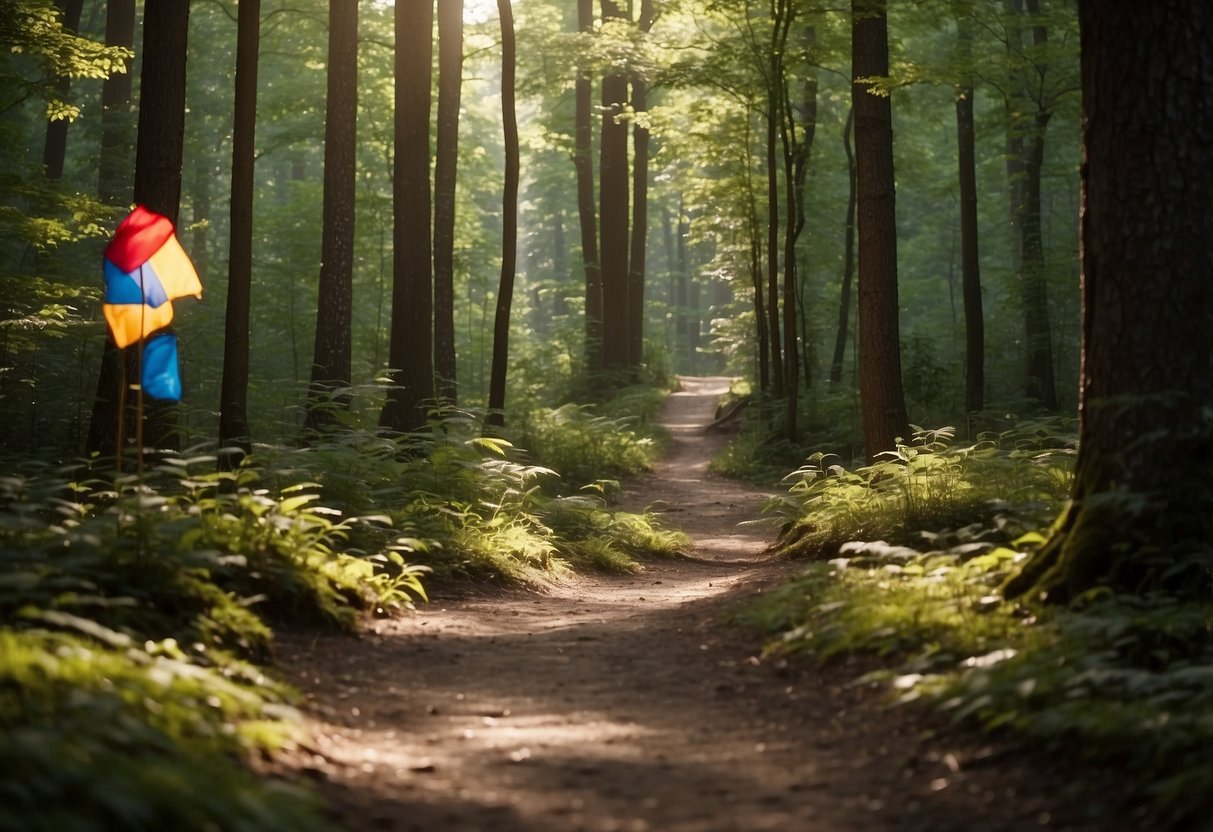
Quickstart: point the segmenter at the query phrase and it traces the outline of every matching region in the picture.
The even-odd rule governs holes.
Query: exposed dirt
[[[878,692],[848,684],[855,668],[822,671],[759,658],[757,637],[721,623],[721,612],[777,583],[794,568],[763,556],[770,531],[740,522],[757,519],[764,494],[709,475],[706,461],[725,439],[705,431],[727,379],[684,379],[684,391],[671,396],[662,418],[674,437],[670,452],[652,474],[630,484],[624,502],[631,507],[653,505],[695,540],[689,558],[651,563],[639,575],[577,577],[542,593],[514,591],[438,600],[402,620],[379,623],[359,637],[286,635],[282,640],[284,669],[307,694],[318,754],[304,754],[297,762],[317,783],[346,829],[445,830],[917,830],[1132,829],[1132,824],[1086,821],[1092,803],[1071,793],[1063,759],[1049,763],[974,740],[936,733],[925,715],[883,708]]]

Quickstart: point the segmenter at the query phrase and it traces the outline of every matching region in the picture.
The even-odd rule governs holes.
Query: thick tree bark
[[[102,84],[101,142],[99,164],[98,194],[101,201],[114,205],[128,205],[131,201],[131,160],[133,115],[130,108],[132,90],[131,63],[130,59],[126,63],[127,72],[111,74]],[[134,42],[135,0],[108,0],[106,7],[106,45],[131,48]]]
[[[874,462],[878,454],[895,448],[897,439],[910,436],[901,378],[899,336],[895,202],[891,109],[889,96],[872,94],[870,83],[852,80],[856,149],[859,247],[859,361],[865,449],[869,462]],[[888,53],[886,0],[853,0],[852,59],[853,79],[884,77],[888,75]]]
[[[456,179],[459,121],[461,98],[463,34],[463,0],[438,0],[439,75],[438,90],[436,152],[434,179],[434,306],[435,372],[438,397],[448,404],[456,404],[458,391],[454,315],[454,251],[456,208]]]
[[[44,143],[43,166],[47,179],[57,180],[62,178],[66,156],[68,129],[70,123],[66,118],[53,121],[48,121]],[[73,33],[78,32],[83,6],[83,0],[56,0],[56,5],[63,15],[62,20],[64,30]],[[64,76],[58,80],[58,94],[65,98],[70,91],[70,78]]]
[[[400,433],[422,428],[427,422],[427,408],[434,398],[432,249],[431,244],[430,129],[433,21],[433,0],[415,0],[395,4],[395,127],[396,143],[393,179],[394,224],[393,235],[393,296],[389,353],[389,373],[392,381],[380,420],[381,426]]]
[[[978,239],[978,212],[973,105],[974,92],[971,69],[972,51],[972,23],[963,12],[957,19],[963,78],[956,88],[956,100],[960,209],[962,287],[966,338],[965,361],[965,411],[972,414],[984,408],[984,333]]]
[[[238,6],[238,23],[234,110],[228,283],[219,425],[219,442],[225,467],[233,467],[243,455],[251,452],[251,437],[247,415],[247,395],[250,364],[249,325],[250,317],[253,235],[254,164],[258,60],[260,29],[260,0],[244,0]],[[222,449],[238,448],[241,453],[224,454]]]
[[[504,131],[505,163],[503,206],[502,262],[494,328],[493,354],[490,378],[488,424],[498,426],[504,425],[505,394],[508,366],[510,317],[514,285],[517,253],[518,211],[517,206],[520,171],[520,152],[515,103],[516,52],[511,0],[497,0],[502,38],[502,115]]]
[[[1083,142],[1081,236],[1082,284],[1082,352],[1079,453],[1072,501],[1048,542],[1006,588],[1007,596],[1027,596],[1064,604],[1099,586],[1127,592],[1161,591],[1206,600],[1213,586],[1206,559],[1213,543],[1213,489],[1208,478],[1213,456],[1213,254],[1213,202],[1213,109],[1209,105],[1213,74],[1206,47],[1213,37],[1213,6],[1170,0],[1149,4],[1120,4],[1080,0]]]
[[[857,197],[856,167],[851,138],[854,112],[852,107],[848,112],[843,132],[843,145],[848,164],[849,186],[844,232],[844,259],[840,295],[838,322],[830,373],[831,386],[842,382],[846,344],[849,337],[849,321],[852,298],[852,286],[854,275],[854,261]]]
[[[133,200],[177,223],[180,199],[184,129],[186,64],[188,36],[189,2],[152,3],[145,9],[143,25],[143,50]],[[118,452],[117,423],[122,373],[119,352],[108,337],[89,429],[88,452],[109,456]],[[173,451],[180,444],[176,432],[176,409],[175,404],[151,400],[144,407],[144,423],[135,425],[135,437],[141,436],[144,447]],[[130,350],[126,362],[126,379],[138,379],[139,364],[132,356],[138,350]],[[124,20],[115,21],[116,27],[126,26]],[[107,179],[102,178],[103,197]]]
[[[602,121],[600,151],[600,204],[603,316],[603,365],[608,370],[620,371],[627,368],[629,355],[628,309],[629,257],[629,206],[628,133],[626,121],[620,120],[626,111],[628,82],[626,72],[614,67],[604,77],[602,83]],[[613,0],[601,0],[603,21],[627,18]]]
[[[592,83],[588,74],[580,69],[575,84],[575,152],[574,159],[577,183],[580,236],[585,282],[585,350],[587,371],[593,372],[602,369],[603,301],[601,269],[598,248],[598,235],[592,154]],[[593,31],[593,15],[592,0],[577,0],[579,31],[585,34]]]
[[[329,8],[328,74],[327,78],[321,256],[314,348],[305,429],[321,430],[333,422],[333,406],[348,407],[349,397],[342,392],[352,384],[352,320],[356,177],[358,14],[357,0],[331,0]]]

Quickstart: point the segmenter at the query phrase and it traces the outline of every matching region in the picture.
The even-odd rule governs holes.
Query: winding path
[[[780,580],[792,567],[761,557],[767,539],[760,527],[736,525],[758,517],[763,494],[709,475],[706,463],[723,440],[705,431],[727,379],[683,379],[682,391],[671,395],[661,419],[674,438],[668,454],[650,475],[629,484],[623,502],[632,507],[652,505],[695,540],[688,558],[651,563],[638,575],[579,577],[540,595],[518,591],[433,603],[406,619],[382,623],[362,636],[285,637],[282,662],[308,698],[315,746],[295,763],[317,781],[341,825],[350,830],[411,830],[699,832],[734,830],[987,830],[1083,828],[1065,823],[1038,785],[1048,779],[1009,759],[990,767],[991,748],[942,743],[908,714],[881,709],[873,691],[845,684],[856,672],[846,667],[837,676],[759,658],[755,638],[720,623],[722,611]]]

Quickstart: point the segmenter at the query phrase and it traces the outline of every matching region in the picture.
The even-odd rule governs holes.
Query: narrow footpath
[[[651,474],[629,484],[622,501],[627,508],[654,507],[669,526],[683,528],[695,541],[686,558],[650,562],[639,575],[576,577],[543,594],[519,590],[437,601],[402,619],[377,623],[360,637],[286,635],[281,646],[281,664],[307,697],[314,747],[295,761],[333,807],[337,822],[347,830],[530,832],[700,832],[734,830],[955,830],[1081,829],[1062,774],[982,741],[935,733],[927,715],[882,707],[879,691],[849,684],[855,668],[817,670],[761,657],[758,638],[722,622],[724,612],[776,583],[796,567],[763,556],[771,534],[764,526],[738,524],[758,519],[765,494],[708,474],[707,462],[725,439],[706,430],[728,379],[682,379],[682,391],[670,396],[661,420],[673,436],[670,451]]]

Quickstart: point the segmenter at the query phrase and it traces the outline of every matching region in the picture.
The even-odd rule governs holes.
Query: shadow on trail
[[[483,602],[446,613],[436,629],[414,620],[379,638],[321,638],[295,664],[344,672],[357,683],[311,685],[321,700],[340,703],[329,716],[330,758],[337,763],[321,790],[335,803],[344,827],[410,830],[885,830],[970,830],[978,817],[984,830],[1035,828],[1045,813],[1039,795],[1018,795],[991,770],[953,771],[967,752],[941,748],[901,715],[881,711],[870,692],[831,682],[825,673],[792,671],[751,657],[752,644],[717,625],[722,611],[734,596],[761,588],[754,583],[738,588],[736,571],[697,569],[686,579],[720,591],[683,602],[669,603],[671,571],[649,572],[632,580],[625,600],[527,604],[516,615]],[[668,597],[647,609],[641,599],[657,579]],[[1067,828],[1063,818],[1049,818],[1049,828]]]

